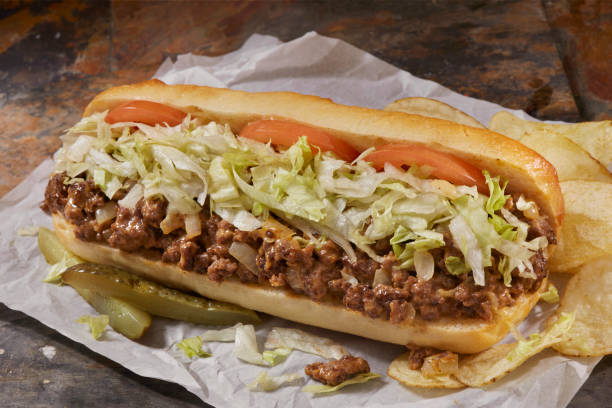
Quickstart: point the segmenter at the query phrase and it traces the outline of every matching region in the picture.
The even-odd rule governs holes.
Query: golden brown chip
[[[545,131],[557,134],[565,137],[576,143],[602,164],[607,167],[612,161],[612,121],[585,122],[574,124],[549,124],[523,120],[507,112],[502,111],[493,116],[489,124],[489,129],[507,136],[518,140],[526,133],[530,133],[534,134]]]
[[[587,152],[571,140],[559,134],[545,130],[539,132],[527,133],[520,137],[519,141],[531,149],[539,153],[556,168],[559,179],[559,181],[576,180],[585,180],[600,181],[612,183],[612,176],[603,165],[596,160]]]
[[[397,111],[446,120],[473,127],[484,128],[482,124],[472,117],[461,111],[445,103],[432,99],[420,97],[411,97],[397,100],[384,108],[384,110],[391,111]]]
[[[395,359],[390,365],[387,372],[388,375],[404,385],[409,387],[428,388],[462,388],[466,386],[457,380],[451,375],[442,375],[431,377],[427,377],[419,370],[414,370],[409,368],[409,362],[408,358],[410,353],[404,353]]]
[[[481,387],[493,383],[520,366],[528,359],[554,344],[562,340],[571,327],[574,320],[574,314],[563,314],[559,315],[543,333],[533,334],[527,339],[519,342],[508,344],[498,344],[478,354],[462,357],[459,363],[459,368],[456,378],[461,382],[471,387]]]
[[[552,347],[563,354],[574,356],[600,356],[612,353],[612,256],[607,256],[582,266],[577,274],[571,278],[567,286],[557,313],[575,311],[575,320],[574,324],[563,341]]]
[[[552,271],[573,273],[577,267],[606,255],[612,255],[612,184],[595,181],[566,181],[561,183],[561,187],[565,201],[565,213],[564,222],[558,239],[559,243],[548,264]]]

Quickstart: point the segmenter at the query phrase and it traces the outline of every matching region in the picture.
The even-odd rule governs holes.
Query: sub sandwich
[[[54,156],[55,168],[49,180],[42,208],[52,215],[57,236],[68,249],[87,261],[123,267],[162,284],[302,323],[392,343],[469,353],[482,351],[501,339],[530,312],[547,283],[546,261],[562,221],[563,202],[555,170],[544,158],[517,142],[490,131],[421,116],[340,105],[318,97],[285,92],[255,93],[186,85],[171,86],[155,80],[102,91],[86,108],[82,119],[62,136],[63,146]]]

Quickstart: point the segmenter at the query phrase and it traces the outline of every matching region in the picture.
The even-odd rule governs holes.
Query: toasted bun
[[[140,83],[112,88],[101,93],[85,108],[84,116],[110,109],[124,102],[137,99],[153,101],[168,105],[202,118],[228,124],[236,133],[250,121],[268,118],[292,120],[320,128],[344,140],[360,151],[370,147],[391,143],[411,143],[422,144],[457,156],[479,168],[486,169],[493,175],[498,175],[509,181],[508,192],[521,192],[537,203],[543,214],[547,215],[555,231],[559,229],[563,216],[563,200],[555,168],[540,155],[514,140],[488,130],[465,126],[448,121],[400,112],[384,111],[336,104],[327,99],[287,92],[271,92],[255,93],[189,85],[167,85],[157,79]]]
[[[74,228],[56,213],[53,217],[56,234],[67,249],[90,262],[108,264],[128,269],[142,276],[171,287],[193,291],[210,298],[235,304],[297,322],[352,334],[385,342],[403,345],[411,344],[463,353],[477,353],[490,347],[505,337],[511,327],[524,319],[538,300],[540,291],[547,286],[544,280],[539,292],[521,297],[514,306],[501,309],[491,321],[445,318],[435,321],[425,321],[419,318],[393,325],[389,320],[370,318],[357,311],[347,309],[343,305],[329,301],[316,302],[307,297],[290,291],[257,284],[246,284],[232,278],[219,283],[213,282],[205,275],[183,270],[175,265],[151,260],[137,254],[124,252],[103,244],[82,241],[75,237]]]
[[[563,217],[563,200],[554,167],[538,154],[515,141],[493,132],[441,120],[398,112],[389,112],[335,104],[327,99],[284,92],[255,93],[185,85],[169,86],[155,80],[138,84],[113,88],[98,95],[86,108],[84,116],[111,109],[124,102],[137,99],[154,101],[174,107],[198,117],[229,125],[236,133],[250,121],[268,118],[291,120],[320,128],[344,140],[359,150],[390,143],[417,143],[455,155],[476,166],[508,180],[508,192],[519,192],[536,201],[557,232]],[[394,324],[387,320],[370,318],[333,301],[316,302],[287,290],[254,284],[244,284],[231,278],[217,284],[201,274],[182,270],[177,266],[154,261],[133,253],[126,253],[102,244],[81,241],[75,238],[73,227],[57,214],[53,216],[58,236],[67,248],[88,261],[110,264],[129,269],[166,285],[195,291],[206,297],[229,302],[294,321],[397,344],[413,344],[464,353],[475,353],[490,347],[506,335],[511,325],[522,321],[539,298],[539,292],[521,297],[514,306],[500,309],[491,321],[444,318],[433,322],[420,319]]]

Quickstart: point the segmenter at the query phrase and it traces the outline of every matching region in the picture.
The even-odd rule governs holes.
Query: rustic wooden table
[[[0,197],[14,187],[38,164],[59,147],[59,133],[79,118],[84,106],[96,93],[110,86],[149,79],[165,58],[188,52],[206,55],[220,55],[236,49],[253,33],[271,34],[286,42],[312,30],[341,39],[415,75],[435,81],[467,95],[523,110],[538,118],[574,121],[612,118],[612,2],[592,0],[574,1],[533,0],[407,1],[223,1],[8,1],[0,2]],[[72,406],[203,406],[200,400],[175,384],[139,377],[19,312],[13,311],[0,304],[0,404],[5,407]],[[612,356],[604,359],[571,403],[572,407],[611,406]],[[55,358],[47,359],[40,350],[46,344],[56,348]]]

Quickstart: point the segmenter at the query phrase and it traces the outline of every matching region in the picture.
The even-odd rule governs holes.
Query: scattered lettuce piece
[[[51,266],[48,273],[43,282],[48,283],[59,285],[62,283],[61,278],[62,274],[66,271],[66,269],[74,265],[85,262],[78,257],[71,254],[66,251],[63,255],[61,261]]]
[[[380,378],[381,376],[375,373],[362,373],[335,386],[315,384],[306,386],[302,388],[302,392],[309,392],[314,394],[318,394],[335,392],[349,385],[356,384],[364,383],[373,379]]]
[[[32,225],[31,226],[23,227],[18,229],[17,232],[18,235],[23,237],[30,236],[37,236],[40,227]]]
[[[188,358],[198,357],[205,358],[210,357],[212,354],[202,350],[203,340],[199,336],[195,336],[195,337],[183,339],[181,342],[177,343],[177,347],[185,353]]]
[[[235,339],[235,344],[233,354],[238,358],[248,363],[259,365],[267,365],[267,362],[258,350],[255,333],[253,325],[243,325],[236,328]]]
[[[276,348],[283,348],[294,349],[321,356],[328,359],[337,359],[349,353],[341,346],[330,339],[311,334],[298,329],[281,328],[275,327],[269,333],[265,343],[265,348],[269,349]]]
[[[242,323],[237,323],[236,325],[224,329],[216,330],[207,330],[206,332],[199,336],[204,342],[234,342],[236,334],[236,328],[242,326]]]
[[[83,315],[77,319],[78,324],[79,323],[88,325],[91,333],[94,339],[97,340],[101,337],[105,329],[109,323],[109,315],[90,316],[92,315]]]
[[[301,382],[303,381],[303,377],[299,373],[280,375],[282,376],[268,376],[267,372],[264,370],[260,372],[252,383],[248,385],[249,390],[253,392],[266,392],[273,391],[285,384],[289,384]]]
[[[263,359],[267,362],[269,366],[274,366],[279,364],[286,360],[286,359],[293,350],[289,348],[280,347],[273,350],[267,350],[262,353]]]

